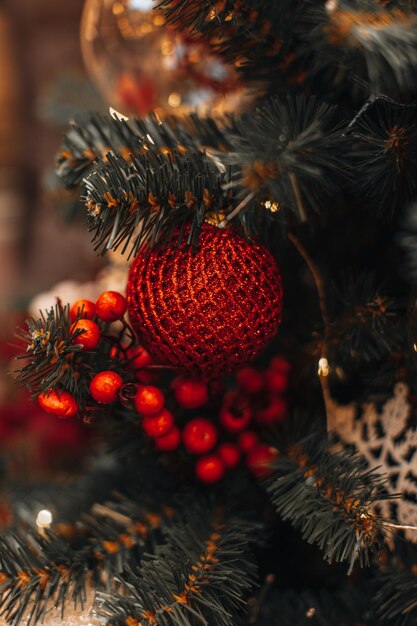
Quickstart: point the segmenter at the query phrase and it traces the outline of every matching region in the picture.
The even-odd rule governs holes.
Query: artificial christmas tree
[[[118,250],[131,258],[126,294],[107,290],[96,299],[58,304],[20,332],[25,342],[19,378],[54,418],[81,419],[94,436],[96,461],[75,484],[26,491],[27,505],[33,512],[39,502],[56,514],[42,533],[16,514],[13,530],[0,541],[2,611],[9,623],[40,623],[54,605],[65,611],[69,604],[92,606],[91,619],[113,626],[236,626],[375,625],[410,626],[417,623],[415,483],[416,358],[415,233],[417,104],[414,77],[417,70],[417,13],[414,2],[367,0],[220,1],[161,0],[158,11],[170,28],[201,42],[235,70],[255,99],[251,110],[215,118],[194,114],[173,118],[161,110],[144,118],[96,114],[72,123],[57,158],[57,171],[67,188],[79,187],[96,251]],[[109,3],[118,17],[129,10],[129,1]]]

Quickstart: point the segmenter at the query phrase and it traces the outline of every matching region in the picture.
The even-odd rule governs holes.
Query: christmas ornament
[[[390,494],[401,494],[401,498],[394,500],[379,500],[375,506],[377,513],[387,520],[394,517],[399,524],[417,527],[417,427],[410,425],[411,409],[408,397],[409,391],[406,384],[399,383],[395,386],[393,396],[380,408],[373,402],[365,403],[360,407],[354,403],[347,405],[338,405],[332,398],[329,404],[330,418],[329,427],[338,437],[344,446],[354,446],[360,455],[366,459],[369,467],[387,477],[386,488]],[[406,539],[417,544],[417,531],[405,528],[404,531]],[[392,539],[392,528],[388,539]]]
[[[82,299],[76,301],[72,306],[70,310],[70,317],[71,321],[75,322],[79,318],[92,320],[95,315],[95,304],[89,300]]]
[[[102,404],[108,404],[117,400],[119,391],[123,385],[123,380],[116,372],[110,371],[103,371],[95,375],[90,384],[90,394],[96,401]]]
[[[168,434],[172,428],[174,424],[174,419],[172,413],[166,409],[162,409],[162,411],[155,415],[145,417],[142,422],[142,426],[145,433],[149,436],[153,438],[157,438],[162,437]]]
[[[228,469],[232,469],[236,467],[239,463],[241,454],[238,446],[232,443],[222,443],[218,448],[217,452],[222,460],[224,465]]]
[[[165,400],[163,393],[156,386],[141,386],[135,396],[134,401],[136,409],[141,415],[145,416],[154,415],[160,412],[164,406]]]
[[[209,420],[204,418],[195,418],[186,424],[182,434],[184,445],[188,452],[192,454],[205,454],[211,450],[216,444],[218,436],[217,430],[213,423]]]
[[[156,110],[161,115],[165,113],[185,113],[196,109],[200,112],[221,113],[242,106],[244,92],[238,80],[235,68],[231,65],[225,65],[220,58],[210,51],[208,45],[201,40],[193,40],[188,33],[178,31],[166,24],[163,14],[156,10],[157,1],[147,0],[86,0],[81,27],[81,47],[87,70],[108,104],[124,112],[132,112],[142,117],[152,110]]]
[[[56,415],[61,418],[70,417],[77,414],[78,410],[78,404],[72,394],[67,391],[53,391],[39,394],[38,400],[39,405],[47,412]]]
[[[283,293],[280,271],[272,255],[265,247],[250,243],[229,229],[220,229],[206,223],[202,229],[196,251],[184,241],[177,247],[176,243],[137,256],[130,270],[127,289],[128,309],[131,322],[144,346],[159,363],[199,373],[206,378],[219,376],[254,358],[268,343],[276,333],[280,325]]]
[[[270,475],[273,471],[273,461],[277,458],[278,454],[277,450],[274,448],[265,444],[257,444],[248,452],[246,462],[249,470],[256,478],[264,478]]]
[[[97,324],[91,320],[87,319],[80,319],[71,326],[71,333],[75,333],[77,331],[83,331],[73,339],[73,344],[82,346],[82,350],[95,350],[100,341],[101,335],[100,330]]]
[[[222,459],[218,455],[212,454],[198,458],[195,469],[196,475],[201,482],[210,483],[218,482],[224,475],[225,469]]]
[[[159,437],[155,440],[156,447],[161,451],[170,452],[176,450],[179,446],[181,442],[181,433],[179,429],[174,426],[165,436]]]
[[[126,312],[127,304],[123,295],[115,291],[104,291],[98,298],[96,304],[96,315],[102,320],[106,322],[112,322],[121,319]]]
[[[204,405],[208,400],[208,391],[206,383],[202,380],[186,378],[178,378],[173,381],[172,386],[176,400],[181,407],[189,409],[195,409]]]

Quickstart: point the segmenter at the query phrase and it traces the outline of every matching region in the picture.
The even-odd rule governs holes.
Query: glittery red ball
[[[200,374],[207,378],[225,374],[255,357],[277,332],[281,319],[283,290],[280,272],[272,255],[265,247],[250,243],[231,230],[204,224],[196,250],[189,246],[184,241],[178,248],[175,243],[138,256],[131,268],[127,288],[128,309],[131,322],[143,344],[157,362]]]

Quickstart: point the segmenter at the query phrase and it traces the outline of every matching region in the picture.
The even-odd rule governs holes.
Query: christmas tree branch
[[[18,626],[23,619],[36,624],[52,606],[61,608],[63,614],[69,600],[82,609],[89,589],[108,587],[114,574],[124,564],[137,561],[142,553],[157,540],[160,527],[168,523],[174,512],[168,506],[154,513],[131,501],[124,499],[122,501],[93,506],[89,515],[85,516],[82,524],[77,525],[60,523],[53,530],[43,530],[38,534],[22,529],[19,534],[9,534],[0,539],[0,595],[0,611],[9,623]]]
[[[85,198],[95,249],[102,253],[109,249],[121,248],[124,253],[130,246],[130,254],[135,255],[143,245],[151,247],[171,240],[175,236],[180,242],[185,224],[192,224],[188,236],[188,242],[195,245],[199,230],[207,214],[219,215],[228,204],[221,186],[225,178],[214,163],[202,153],[187,151],[186,157],[176,151],[171,154],[164,155],[150,148],[142,155],[132,157],[132,163],[127,163],[121,156],[109,155],[107,164],[98,162],[86,180],[86,193]]]
[[[301,530],[302,536],[310,543],[316,543],[324,553],[324,558],[330,562],[349,561],[349,572],[358,559],[361,566],[370,564],[370,554],[375,554],[383,541],[384,522],[372,510],[374,503],[379,500],[389,498],[384,491],[384,480],[377,472],[368,470],[363,459],[350,452],[334,453],[330,451],[328,443],[315,437],[310,437],[284,451],[275,463],[274,474],[266,486],[279,515]]]
[[[417,189],[417,167],[415,157],[417,153],[417,127],[416,116],[417,108],[415,104],[401,104],[380,96],[369,101],[354,119],[349,128],[352,141],[352,154],[355,171],[355,189],[358,197],[366,197],[372,209],[382,216],[390,218],[396,211],[400,210],[415,197]]]
[[[220,157],[223,162],[233,167],[231,186],[235,185],[241,198],[250,193],[255,194],[245,211],[266,205],[265,198],[269,200],[269,205],[276,202],[281,212],[285,210],[295,215],[300,222],[311,218],[311,212],[321,213],[328,198],[339,189],[348,176],[349,170],[344,152],[345,139],[336,119],[336,108],[318,102],[315,98],[299,97],[273,98],[253,115],[245,115],[235,121],[234,129],[226,127],[225,131],[232,147],[230,151]]]
[[[17,336],[26,344],[26,352],[18,357],[19,360],[30,360],[18,372],[16,379],[18,383],[26,385],[34,395],[60,386],[77,395],[77,357],[82,353],[82,346],[74,344],[74,339],[82,334],[81,330],[72,331],[69,313],[69,305],[64,306],[59,301],[56,306],[45,312],[40,311],[40,319],[31,318],[26,321],[27,329],[17,329]]]
[[[221,626],[232,625],[245,606],[244,598],[254,581],[254,568],[248,551],[248,547],[254,527],[243,519],[223,514],[220,510],[207,510],[191,507],[184,519],[166,529],[166,543],[158,548],[153,557],[144,557],[136,571],[129,569],[118,579],[124,590],[123,595],[112,595],[100,594],[98,598],[98,612],[100,617],[113,624],[132,623],[153,626],[157,624],[164,626],[172,625],[191,626],[196,622],[217,624]]]
[[[385,559],[381,559],[380,570],[376,577],[377,592],[373,597],[373,606],[377,615],[387,623],[404,626],[412,626],[415,622],[417,614],[417,593],[415,579],[417,568],[417,551],[416,546],[399,538],[396,542],[394,552],[387,554]]]

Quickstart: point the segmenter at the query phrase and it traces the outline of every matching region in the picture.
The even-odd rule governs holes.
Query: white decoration
[[[392,501],[382,501],[377,504],[378,511],[385,519],[394,521],[402,525],[417,526],[417,428],[409,428],[410,405],[408,401],[408,386],[399,382],[394,389],[394,395],[384,405],[380,413],[375,403],[366,403],[359,407],[353,404],[344,406],[338,405],[332,399],[331,404],[331,428],[339,437],[343,445],[353,445],[367,461],[370,468],[380,468],[381,473],[388,477],[387,490],[393,494],[401,494],[401,499]],[[417,530],[405,529],[405,535],[408,540],[417,543]]]

